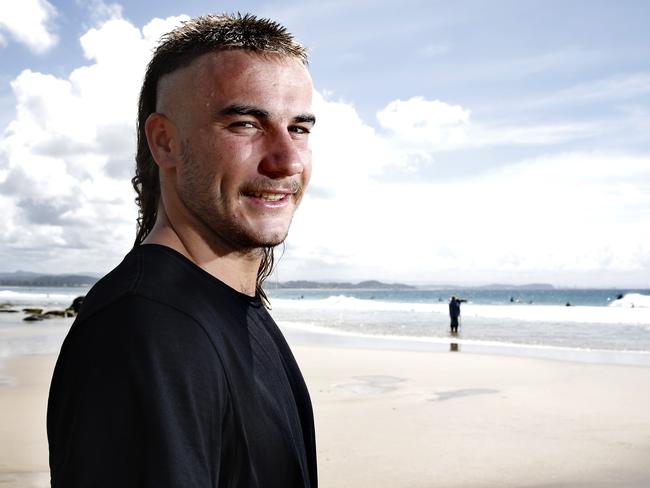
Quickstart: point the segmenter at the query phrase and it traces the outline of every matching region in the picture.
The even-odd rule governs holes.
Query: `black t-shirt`
[[[52,488],[99,487],[123,488],[138,487],[220,487],[317,487],[316,460],[312,407],[306,385],[286,341],[258,297],[251,297],[233,290],[172,249],[157,245],[145,245],[134,248],[120,265],[92,288],[62,347],[51,384],[47,420]]]

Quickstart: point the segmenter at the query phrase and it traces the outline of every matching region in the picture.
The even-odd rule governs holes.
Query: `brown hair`
[[[150,152],[145,132],[145,123],[148,117],[156,111],[158,83],[162,77],[188,65],[198,57],[207,53],[225,50],[242,49],[265,55],[278,55],[284,57],[295,58],[307,65],[306,49],[294,40],[293,36],[281,25],[268,19],[258,18],[250,14],[242,15],[238,13],[233,15],[212,15],[202,16],[185,22],[177,28],[162,36],[147,67],[140,95],[138,108],[136,169],[135,174],[131,181],[137,195],[135,201],[139,208],[135,241],[134,246],[140,245],[155,225],[160,197],[160,186],[158,168]],[[272,273],[274,261],[273,247],[263,248],[263,257],[257,274],[256,291],[268,306],[268,301],[262,287],[263,282]]]

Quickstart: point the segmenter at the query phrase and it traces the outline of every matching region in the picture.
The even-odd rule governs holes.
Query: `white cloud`
[[[116,3],[108,4],[101,0],[76,0],[77,4],[85,8],[88,13],[90,20],[96,24],[100,25],[109,20],[118,19],[122,18],[123,6]]]
[[[440,149],[447,146],[456,147],[467,143],[468,138],[467,129],[470,117],[470,112],[458,105],[452,105],[436,100],[430,101],[420,97],[414,97],[406,101],[396,100],[391,102],[383,109],[377,113],[377,117],[382,127],[389,129],[407,143],[426,141],[433,147]]]
[[[315,170],[318,177],[318,185],[330,192],[340,192],[358,183],[367,181],[374,176],[383,174],[389,166],[407,166],[408,156],[398,151],[386,138],[381,136],[371,127],[363,122],[352,105],[341,101],[330,100],[315,92],[314,110],[318,115],[318,124],[311,141],[315,159],[323,164],[317,164]],[[330,162],[338,157],[342,148],[345,148],[345,158],[348,163],[345,175],[341,174],[339,165]]]
[[[313,135],[314,169],[311,189],[297,215],[280,268],[280,278],[375,278],[425,281],[468,280],[478,276],[531,275],[537,273],[637,273],[650,267],[650,157],[580,152],[544,156],[453,181],[421,179],[417,165],[431,163],[437,152],[492,145],[549,144],[597,131],[598,127],[571,124],[525,128],[488,126],[471,120],[470,109],[420,97],[393,101],[378,113],[381,131],[364,122],[351,104],[315,93],[314,109],[319,120]],[[136,105],[142,73],[154,42],[181,19],[154,19],[141,29],[118,17],[88,31],[80,40],[88,64],[62,77],[25,70],[11,83],[16,100],[16,116],[0,139],[0,247],[7,258],[3,265],[50,271],[105,270],[117,263],[133,242],[136,212],[129,180],[133,165]]]
[[[399,147],[402,153],[407,154],[410,160],[430,161],[432,152],[451,151],[464,148],[503,145],[551,145],[594,136],[605,129],[599,124],[592,122],[523,126],[489,125],[472,121],[470,111],[458,105],[453,105],[437,100],[427,100],[422,97],[414,97],[406,101],[394,100],[376,114],[381,126],[389,131],[388,138],[393,146]]]
[[[332,200],[307,199],[296,220],[290,239],[291,251],[284,263],[285,270],[306,277],[315,271],[303,268],[301,262],[317,262],[322,254],[320,273],[331,274],[334,265],[345,265],[347,277],[415,280],[431,282],[469,280],[489,274],[496,280],[499,276],[535,273],[548,279],[560,273],[611,272],[634,273],[647,268],[650,256],[650,158],[577,153],[530,160],[480,177],[451,182],[367,183],[352,193],[338,193]],[[316,164],[335,164],[343,179],[351,162],[346,156],[346,147],[340,147],[336,159]]]
[[[16,117],[8,126],[0,141],[0,187],[2,191],[3,228],[0,234],[0,247],[23,251],[21,256],[38,256],[43,262],[30,264],[32,269],[55,267],[66,269],[105,269],[116,262],[132,241],[136,213],[129,181],[134,155],[137,99],[143,73],[156,38],[186,16],[162,20],[155,19],[141,30],[121,18],[109,20],[100,27],[89,30],[81,39],[83,51],[90,64],[75,69],[65,78],[25,70],[11,83],[16,101]]]
[[[371,277],[420,281],[467,280],[485,275],[530,274],[550,275],[601,272],[636,273],[650,263],[650,158],[582,152],[540,157],[454,181],[391,181],[392,170],[408,168],[417,153],[426,155],[418,161],[432,161],[435,152],[490,145],[551,144],[598,130],[597,126],[573,124],[519,128],[481,126],[470,122],[470,112],[462,107],[416,97],[406,101],[394,101],[378,113],[379,123],[390,132],[380,135],[361,120],[351,105],[339,102],[329,102],[318,97],[315,109],[320,119],[314,135],[314,167],[313,186],[318,189],[316,196],[308,196],[295,221],[280,277],[290,275],[307,278],[316,274],[353,279]]]
[[[0,3],[0,31],[4,30],[16,41],[26,45],[33,52],[41,54],[52,48],[58,41],[57,37],[52,31],[52,20],[57,14],[56,8],[46,0],[21,0],[17,2],[4,1]],[[6,40],[0,35],[0,45],[6,44]]]

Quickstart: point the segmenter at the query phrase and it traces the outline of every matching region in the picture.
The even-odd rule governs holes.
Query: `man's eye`
[[[311,131],[307,128],[302,126],[291,126],[290,128],[289,126],[289,131],[298,134],[309,134],[310,132]]]
[[[240,129],[255,129],[256,127],[255,123],[250,121],[238,121],[231,124],[230,125],[231,128]]]

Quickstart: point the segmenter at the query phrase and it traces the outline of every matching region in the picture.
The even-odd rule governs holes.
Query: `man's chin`
[[[257,249],[270,248],[280,245],[284,242],[288,234],[289,226],[284,223],[286,225],[260,225],[260,222],[247,222],[244,225],[234,226],[227,230],[225,235],[229,236],[228,240],[233,250],[236,250],[249,252]]]
[[[287,237],[289,230],[289,224],[284,222],[280,223],[275,223],[275,225],[260,226],[253,230],[252,235],[261,247],[274,247],[284,242]]]
[[[275,247],[281,244],[285,241],[287,235],[286,233],[282,235],[273,236],[259,241],[260,245],[257,247]]]
[[[282,232],[273,232],[262,234],[253,235],[249,237],[248,248],[253,249],[270,248],[275,247],[283,243],[286,239],[288,232],[284,231]]]

